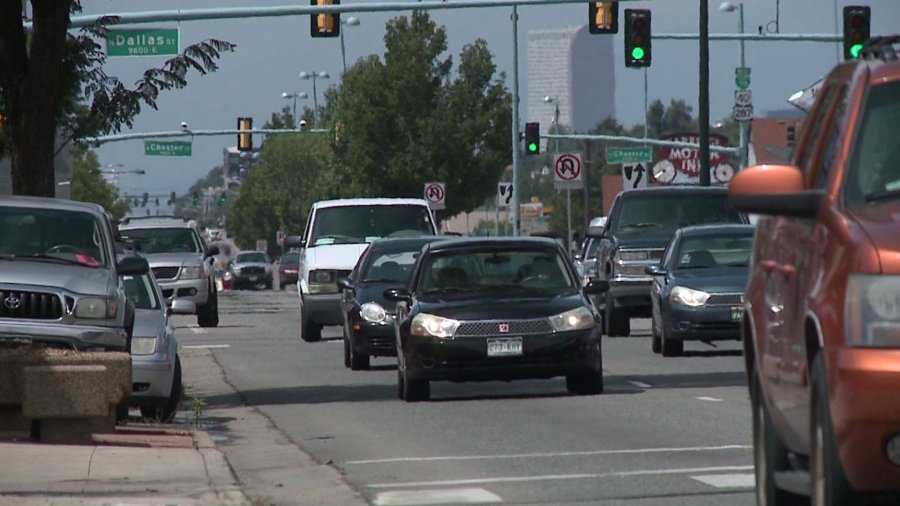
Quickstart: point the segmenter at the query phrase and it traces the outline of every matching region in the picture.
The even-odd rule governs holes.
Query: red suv
[[[900,65],[892,45],[900,40],[897,36],[870,40],[863,59],[840,64],[825,78],[789,165],[765,165],[748,168],[736,176],[728,188],[733,206],[743,211],[760,214],[745,301],[742,329],[753,413],[754,449],[758,504],[794,504],[800,495],[810,495],[814,505],[858,505],[875,496],[900,494],[900,136]],[[888,504],[900,504],[897,496]]]

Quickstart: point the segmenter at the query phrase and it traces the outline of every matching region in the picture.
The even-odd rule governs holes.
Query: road
[[[220,293],[221,324],[216,329],[199,329],[186,317],[179,317],[179,341],[185,349],[201,347],[210,351],[243,401],[269,420],[287,439],[321,463],[328,463],[343,474],[348,484],[372,504],[436,504],[450,496],[452,504],[475,503],[570,505],[747,505],[754,504],[749,401],[737,343],[720,344],[716,347],[687,343],[684,357],[664,358],[651,352],[648,320],[633,320],[631,338],[603,338],[606,391],[602,396],[568,396],[563,378],[509,383],[433,383],[431,402],[407,404],[397,399],[395,359],[374,359],[372,370],[355,372],[343,367],[339,327],[326,328],[321,343],[305,343],[299,337],[296,291],[237,291]],[[191,370],[185,370],[185,383],[191,385]],[[228,456],[227,434],[222,444]]]

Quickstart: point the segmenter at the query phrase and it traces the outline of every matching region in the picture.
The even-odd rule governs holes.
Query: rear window
[[[266,255],[261,252],[250,252],[246,253],[242,253],[238,254],[236,258],[236,262],[250,262],[265,263],[268,261]]]
[[[198,237],[191,228],[178,227],[180,228],[154,228],[132,229],[121,231],[122,235],[134,241],[138,246],[139,251],[144,254],[189,252],[190,253],[199,253],[203,251]]]
[[[725,223],[746,223],[746,219],[730,205],[726,192],[703,193],[658,192],[648,192],[629,197],[624,195],[619,215],[612,231],[616,233],[649,233],[653,234],[661,232],[670,233],[679,228],[691,225]]]
[[[754,238],[752,233],[711,236],[699,236],[683,237],[678,253],[676,269],[684,269],[722,267],[748,267]]]
[[[407,205],[359,205],[355,206],[332,207],[318,209],[315,216],[311,238],[311,245],[319,245],[349,243],[364,243],[387,237],[410,237],[426,235],[435,235],[435,229],[427,208],[423,206]]]
[[[863,205],[869,202],[887,198],[897,198],[900,194],[900,145],[897,141],[897,129],[900,124],[900,82],[893,82],[872,87],[869,91],[860,121],[859,128],[843,188],[845,205],[849,207]]]

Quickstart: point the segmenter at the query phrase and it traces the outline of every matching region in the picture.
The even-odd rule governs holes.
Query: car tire
[[[751,379],[750,390],[752,417],[753,450],[757,501],[757,505],[768,506],[798,506],[802,503],[801,498],[783,490],[776,488],[774,474],[789,469],[788,452],[772,428],[772,421],[763,397],[758,373],[754,372]]]
[[[273,287],[273,282],[270,278],[265,284],[266,289],[271,290]]]
[[[352,345],[350,347],[350,368],[355,371],[362,370],[368,370],[370,367],[370,356],[368,355],[358,353],[354,351]]]
[[[616,309],[614,303],[614,298],[607,292],[605,309],[604,313],[605,319],[605,332],[608,337],[626,337],[630,335],[630,321],[628,313],[621,309]]]
[[[821,351],[813,360],[811,384],[812,388],[810,425],[811,437],[810,473],[811,483],[811,506],[833,506],[853,504],[859,504],[861,499],[849,483],[841,465],[829,407],[824,358]]]
[[[218,307],[218,301],[217,292],[214,291],[209,294],[207,303],[198,308],[197,317],[197,323],[199,327],[217,327],[219,322]]]
[[[603,393],[604,387],[604,381],[602,371],[585,374],[574,374],[566,376],[566,386],[569,393],[577,395],[595,395]]]
[[[166,403],[163,407],[141,407],[140,411],[143,418],[164,423],[169,423],[173,420],[181,401],[182,391],[182,376],[180,358],[176,355],[172,386],[170,392],[170,396]]]
[[[664,357],[677,357],[683,355],[684,342],[680,340],[675,340],[667,337],[667,334],[664,328],[659,329],[661,345],[661,352]]]
[[[656,324],[656,319],[651,317],[651,349],[654,354],[660,354],[662,350],[662,345],[659,327]]]
[[[345,368],[351,368],[351,346],[348,339],[347,340],[346,335],[343,340],[344,364]]]
[[[409,379],[405,370],[399,370],[399,376],[401,384],[400,387],[402,390],[402,399],[408,402],[414,402],[427,401],[430,396],[430,382],[427,380],[415,380]]]
[[[301,308],[301,337],[304,342],[317,342],[321,340],[321,335],[322,325],[317,324],[311,320],[306,311]]]
[[[404,388],[404,382],[402,374],[398,367],[397,376],[398,379],[397,384],[398,385],[397,390],[398,399],[403,400],[405,395]]]

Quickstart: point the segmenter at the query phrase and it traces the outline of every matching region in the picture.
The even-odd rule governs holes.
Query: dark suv
[[[658,264],[671,237],[678,228],[691,225],[722,223],[748,223],[747,217],[734,209],[729,203],[726,189],[722,187],[668,186],[636,189],[620,192],[612,204],[608,219],[600,234],[596,265],[598,278],[609,282],[610,288],[599,305],[603,307],[605,334],[612,337],[630,335],[630,317],[649,317],[651,313],[651,300],[650,296],[652,277],[644,272],[646,266]]]

